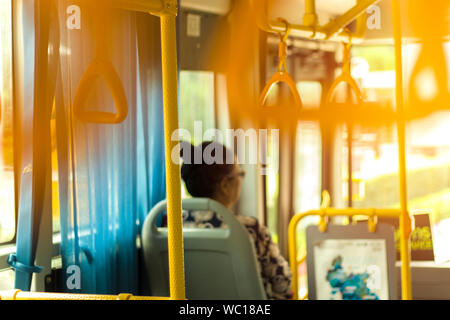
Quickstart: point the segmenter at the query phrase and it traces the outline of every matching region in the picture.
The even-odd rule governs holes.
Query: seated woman
[[[216,142],[205,142],[196,147],[189,145],[190,152],[185,152],[186,144],[182,150],[183,164],[181,170],[182,178],[185,182],[188,191],[193,197],[210,198],[217,201],[227,208],[231,210],[239,198],[241,190],[241,184],[245,174],[237,162],[235,155],[224,146]],[[287,262],[280,253],[278,247],[272,240],[267,228],[259,223],[255,218],[241,215],[237,215],[237,219],[245,226],[254,242],[258,260],[261,268],[261,274],[268,299],[288,299],[292,298],[291,285],[291,271]],[[183,212],[184,226],[207,228],[227,228],[220,216],[212,212],[193,212]],[[212,159],[207,159],[208,155]]]

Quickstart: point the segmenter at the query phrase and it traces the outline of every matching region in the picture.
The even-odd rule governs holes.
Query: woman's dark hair
[[[232,172],[234,168],[234,153],[218,142],[207,141],[195,147],[189,143],[185,142],[181,142],[181,156],[183,160],[183,164],[181,170],[181,175],[186,184],[187,190],[192,197],[201,197],[212,198],[217,190],[218,184],[221,180]]]

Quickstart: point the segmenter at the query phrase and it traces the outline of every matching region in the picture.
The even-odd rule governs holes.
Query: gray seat
[[[253,241],[245,228],[228,209],[215,200],[195,198],[183,200],[182,204],[183,210],[212,211],[221,216],[228,227],[227,229],[183,229],[186,288],[186,295],[189,300],[231,300],[235,299],[254,300],[265,300],[266,296],[260,273],[260,268],[256,256]],[[157,217],[166,211],[166,201],[162,201],[153,208],[145,220],[142,232],[142,241],[144,257],[152,296],[169,296],[168,255],[167,228],[157,228],[155,224]]]

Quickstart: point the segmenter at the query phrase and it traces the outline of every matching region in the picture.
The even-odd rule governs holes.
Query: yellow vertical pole
[[[305,3],[305,13],[303,19],[303,25],[306,26],[311,27],[315,27],[317,24],[316,4],[316,0],[306,0]]]
[[[178,95],[177,62],[176,25],[176,16],[169,14],[163,14],[161,17],[161,39],[162,61],[163,90],[164,110],[165,153],[167,198],[168,247],[169,267],[169,274],[170,296],[172,300],[185,300],[185,286],[184,261],[182,219],[181,196],[181,176],[180,167],[178,159],[172,159],[172,150],[177,146],[177,141],[172,141],[171,137],[173,132],[178,129],[179,125],[178,112]]]
[[[298,222],[302,216],[300,215],[295,215],[291,220],[289,224],[288,231],[288,235],[289,239],[288,243],[289,251],[289,261],[291,269],[292,275],[292,280],[293,300],[298,300],[299,296],[298,293],[299,289],[298,276],[297,251],[296,234]]]
[[[399,0],[392,1],[393,11],[393,23],[395,46],[396,76],[396,109],[398,116],[397,126],[398,140],[399,166],[400,203],[401,207],[400,224],[400,250],[401,256],[402,300],[412,300],[410,258],[410,245],[411,219],[408,212],[406,173],[405,129],[403,86],[402,44],[401,17],[400,5]]]

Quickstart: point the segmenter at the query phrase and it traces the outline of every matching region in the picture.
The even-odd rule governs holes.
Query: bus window
[[[450,131],[448,124],[450,120],[450,111],[440,111],[422,119],[409,122],[406,127],[407,177],[408,206],[411,213],[420,210],[429,213],[433,229],[435,260],[439,262],[450,260],[450,250],[447,245],[448,241],[450,213],[450,142],[448,138]],[[398,155],[396,125],[377,128],[367,128],[357,127],[353,128],[352,187],[353,206],[361,208],[375,207],[386,208],[400,208],[399,198]],[[354,48],[354,76],[359,79],[366,100],[376,100],[395,104],[395,76],[393,58],[394,52],[392,47]],[[338,160],[339,174],[338,201],[341,206],[345,206],[348,200],[347,131],[345,125],[338,135],[339,156]],[[405,45],[405,81],[407,81],[415,62],[419,45]],[[424,77],[422,87],[432,87]],[[447,53],[449,48],[447,42],[446,47]]]
[[[297,128],[295,170],[295,203],[294,207],[296,213],[303,212],[314,209],[320,206],[321,198],[321,148],[321,140],[320,127],[317,122],[313,122],[301,121]]]
[[[12,78],[12,38],[11,15],[11,1],[6,1],[2,0],[0,3],[0,50],[1,54],[0,63],[0,162],[0,243],[6,243],[12,241],[15,236],[15,199],[14,172],[13,141],[13,121]]]
[[[308,121],[300,121],[297,128],[296,145],[294,199],[294,205],[295,213],[305,212],[320,207],[322,183],[321,179],[322,173],[322,150],[320,126],[318,122]],[[322,91],[322,84],[316,81],[302,81],[297,83],[298,89],[302,97],[304,107],[310,109],[319,108],[321,103]],[[306,252],[306,236],[305,231],[307,226],[317,222],[317,217],[307,217],[301,221],[298,227],[297,234],[297,244],[298,252],[302,253]],[[307,282],[306,263],[299,266],[299,295],[304,296],[307,290]]]
[[[1,270],[0,273],[0,291],[4,291],[9,290],[14,287],[15,271],[11,269],[7,270]]]
[[[311,209],[316,208],[320,205],[321,197],[321,136],[319,123],[308,121],[300,121],[297,128],[296,146],[295,179],[296,183],[295,188],[295,205],[294,203],[295,212],[303,212]],[[305,108],[319,108],[321,101],[322,91],[322,87],[319,82],[307,81],[302,81],[297,84],[298,89],[302,96],[303,103]]]
[[[214,72],[194,71],[180,71],[180,128],[187,130],[191,136],[191,143],[198,145],[204,140],[203,135],[207,129],[216,129],[215,116],[214,77]]]
[[[198,146],[204,139],[204,134],[207,130],[216,128],[215,101],[215,81],[213,72],[199,71],[183,71],[180,72],[180,129],[184,129],[190,135],[186,136],[181,135],[180,139],[191,143]],[[184,183],[182,183],[182,194],[183,198],[190,197],[185,187]]]

